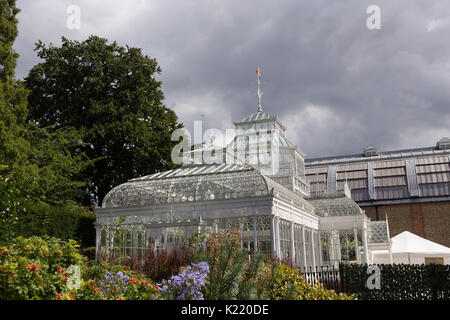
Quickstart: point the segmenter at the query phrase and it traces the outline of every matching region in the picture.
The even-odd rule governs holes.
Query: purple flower
[[[104,277],[101,281],[100,284],[100,288],[106,296],[111,294],[114,295],[119,293],[121,292],[125,293],[127,289],[128,283],[129,278],[119,271],[115,274],[111,274],[110,272],[107,272]]]
[[[203,295],[201,291],[206,282],[206,278],[209,272],[209,265],[205,262],[202,262],[190,265],[182,272],[177,275],[173,275],[169,280],[164,280],[159,284],[157,285],[161,293],[170,299],[183,300],[203,300]]]

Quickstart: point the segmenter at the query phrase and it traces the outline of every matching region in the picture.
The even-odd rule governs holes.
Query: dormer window
[[[367,157],[377,156],[379,155],[379,151],[377,147],[375,146],[369,145],[371,146],[367,146],[364,150],[364,155]]]
[[[450,149],[450,139],[446,137],[443,138],[436,143],[437,148],[441,150]]]

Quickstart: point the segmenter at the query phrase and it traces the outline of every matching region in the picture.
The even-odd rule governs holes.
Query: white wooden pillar
[[[276,233],[275,231],[276,239],[276,244],[277,254],[278,258],[283,259],[281,250],[280,239],[280,218],[278,217],[276,217],[275,223]]]
[[[272,215],[270,217],[270,228],[271,246],[271,253],[273,258],[277,257],[276,246],[275,223],[275,217],[276,216]]]
[[[99,257],[100,252],[99,252],[101,248],[101,235],[102,229],[101,225],[97,224],[95,224],[96,234],[96,247],[95,258],[97,262]]]
[[[354,228],[354,233],[355,249],[355,255],[358,265],[359,263],[360,265],[361,261],[359,253],[358,238],[358,234],[356,226]]]
[[[389,243],[389,256],[390,264],[393,264],[392,247],[392,242],[390,237],[389,226],[389,222],[387,212],[385,218],[386,222],[386,226],[387,236]]]
[[[255,253],[258,249],[257,240],[257,226],[255,213],[254,211],[253,220],[253,249]]]
[[[315,242],[314,232],[315,231],[311,230],[311,246],[312,262],[312,266],[314,267],[316,266],[315,255],[315,249],[314,240]]]
[[[363,244],[364,256],[365,261],[364,262],[368,264],[370,263],[369,259],[367,241],[367,229],[366,222],[364,219],[363,223],[362,232],[362,240]]]
[[[290,256],[292,264],[295,265],[295,250],[294,233],[294,224],[291,220],[290,225],[290,240],[291,240],[290,244],[290,248],[291,254]]]
[[[318,257],[319,258],[318,265],[321,266],[323,265],[322,253],[321,240],[321,234],[319,229],[317,234],[318,236],[317,242],[318,240],[318,248],[319,252]]]
[[[305,234],[305,228],[302,224],[302,245],[303,249],[302,247],[303,253],[303,265],[305,268],[307,267],[306,252]]]
[[[390,241],[389,246],[389,262],[392,266],[393,262],[392,250],[391,246],[392,248],[392,244]]]

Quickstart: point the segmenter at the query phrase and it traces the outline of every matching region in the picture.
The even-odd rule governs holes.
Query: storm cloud
[[[192,130],[194,120],[203,120],[203,130],[211,127],[224,130],[257,109],[255,69],[259,66],[262,73],[263,109],[266,113],[278,116],[287,127],[288,138],[310,157],[359,153],[369,144],[376,145],[382,150],[403,149],[433,145],[441,138],[450,134],[450,2],[446,0],[413,0],[382,1],[348,0],[344,1],[324,0],[295,1],[169,0],[148,1],[140,0],[71,0],[19,0],[19,34],[14,47],[20,55],[16,76],[25,77],[32,66],[39,62],[33,49],[37,40],[59,44],[62,35],[74,40],[84,40],[92,33],[122,44],[142,48],[143,53],[157,59],[162,68],[161,80],[167,106],[175,110],[185,127]],[[378,5],[381,10],[381,30],[369,30],[366,25],[368,5]],[[77,5],[81,11],[81,28],[73,30],[66,28],[68,5]]]

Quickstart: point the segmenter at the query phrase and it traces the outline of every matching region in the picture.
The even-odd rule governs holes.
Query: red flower
[[[61,294],[56,294],[56,296],[58,299],[59,300],[63,300],[63,298]]]
[[[132,278],[129,280],[133,283],[135,283],[139,281],[140,280],[134,279],[136,278]]]

